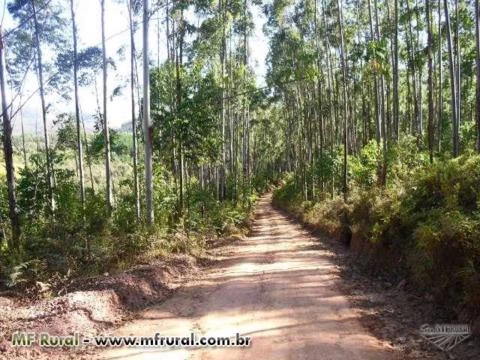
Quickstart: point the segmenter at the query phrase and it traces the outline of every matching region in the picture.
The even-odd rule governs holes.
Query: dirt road
[[[346,297],[338,289],[336,284],[340,281],[330,253],[318,247],[318,240],[271,206],[269,197],[264,197],[258,205],[252,235],[238,245],[230,247],[214,267],[203,274],[202,278],[189,282],[170,299],[158,306],[145,311],[134,321],[115,331],[116,336],[149,336],[157,332],[170,336],[188,336],[190,332],[210,336],[233,336],[237,333],[251,337],[252,344],[250,348],[157,349],[123,348],[109,350],[99,355],[99,359],[273,359],[348,359],[396,359],[400,357],[387,345],[377,340],[362,327],[355,312],[350,308]]]

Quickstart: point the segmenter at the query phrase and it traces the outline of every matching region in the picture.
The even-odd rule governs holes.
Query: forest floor
[[[334,241],[314,235],[283,212],[274,208],[269,195],[260,199],[255,212],[255,219],[250,235],[244,239],[224,244],[212,250],[210,261],[199,270],[187,261],[160,267],[144,267],[119,276],[130,280],[117,282],[105,277],[113,288],[140,283],[132,293],[125,290],[118,301],[100,281],[94,294],[101,305],[101,296],[110,297],[104,304],[118,304],[129,307],[128,317],[114,313],[120,309],[117,305],[105,313],[97,333],[119,336],[154,336],[155,332],[167,336],[189,337],[192,331],[199,336],[234,337],[236,333],[251,338],[251,346],[246,348],[129,348],[123,347],[100,350],[89,347],[79,352],[65,350],[60,354],[47,353],[43,349],[24,357],[21,352],[13,353],[4,345],[0,347],[0,358],[19,359],[138,359],[284,359],[437,359],[480,359],[479,343],[469,339],[448,354],[438,351],[419,336],[418,329],[424,323],[435,320],[435,309],[426,301],[408,293],[402,283],[393,285],[365,276],[348,262],[348,251]],[[64,312],[70,323],[73,327],[76,321],[69,312]],[[82,303],[77,298],[75,306],[71,306],[76,312]],[[92,317],[84,311],[75,316]],[[77,331],[90,333],[80,327]],[[159,270],[162,275],[155,275]]]

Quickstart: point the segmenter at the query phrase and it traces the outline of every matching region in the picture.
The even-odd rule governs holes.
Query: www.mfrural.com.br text
[[[215,347],[249,347],[251,344],[251,338],[247,336],[241,336],[238,332],[233,336],[200,336],[195,333],[191,333],[185,336],[165,336],[159,333],[156,333],[150,336],[102,336],[84,337],[77,332],[72,335],[64,336],[52,335],[45,332],[41,333],[27,332],[13,332],[11,342],[13,346],[20,347],[28,347],[37,345],[41,347],[47,348],[91,346],[100,347],[149,347],[182,348]]]

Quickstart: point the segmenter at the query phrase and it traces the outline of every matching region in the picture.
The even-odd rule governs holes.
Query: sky
[[[107,56],[117,57],[116,70],[109,69],[107,85],[110,93],[118,84],[127,84],[122,95],[109,100],[108,107],[109,121],[112,128],[119,128],[122,124],[130,121],[131,110],[130,106],[128,80],[130,71],[129,56],[129,45],[128,14],[126,4],[117,0],[106,0],[106,38]],[[99,0],[76,0],[76,14],[79,42],[79,50],[91,46],[101,46],[101,13]],[[256,75],[260,87],[264,84],[266,70],[265,59],[268,52],[267,40],[262,30],[266,20],[260,8],[256,6],[249,6],[254,18],[255,30],[249,42],[250,64]],[[31,97],[22,109],[22,115],[26,133],[43,133],[43,129],[40,100],[38,94]],[[150,24],[150,48],[149,55],[150,61],[156,64],[159,53],[161,62],[166,59],[166,46],[164,25],[157,21],[157,16],[153,15]],[[95,86],[80,88],[79,94],[81,111],[88,128],[91,129],[94,121],[92,115],[96,113],[97,101]],[[74,113],[74,107],[73,100],[67,103],[58,96],[51,95],[47,97],[47,102],[52,104],[48,117],[49,126],[52,127],[52,122],[58,113],[67,112]],[[38,82],[35,74],[31,74],[27,77],[23,101],[30,95],[38,89]],[[5,11],[2,28],[7,31],[17,25],[10,15]],[[13,118],[14,133],[18,134],[21,130],[20,114]],[[141,50],[142,42],[142,31],[140,27],[136,35],[136,43],[137,49]],[[123,46],[127,49],[123,59],[119,60],[116,51]],[[99,95],[101,101],[102,78],[100,73],[97,80]],[[2,14],[9,0],[0,0],[0,15]],[[44,57],[46,61],[52,60],[53,54],[45,53]],[[158,45],[157,34],[158,24],[160,27],[160,49]],[[139,76],[140,82],[143,76],[140,72]],[[138,68],[141,72],[141,60]]]

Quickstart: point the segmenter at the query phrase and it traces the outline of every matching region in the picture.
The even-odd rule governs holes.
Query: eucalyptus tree
[[[112,213],[113,203],[113,196],[111,166],[111,149],[109,127],[107,109],[108,105],[107,96],[108,98],[107,89],[107,82],[108,66],[106,50],[105,20],[105,0],[100,0],[101,10],[101,26],[102,48],[102,61],[103,83],[103,104],[102,123],[104,140],[106,184],[106,205],[108,214]]]
[[[220,101],[220,126],[222,137],[222,154],[221,163],[218,169],[218,186],[218,196],[219,200],[224,200],[226,196],[226,143],[225,138],[226,132],[225,125],[226,127],[225,114],[225,68],[226,46],[226,19],[225,0],[218,0],[218,11],[220,22],[221,35],[220,36],[220,50],[219,52],[221,88]]]
[[[337,0],[337,15],[339,26],[340,48],[341,66],[342,70],[343,90],[343,109],[342,107],[344,124],[343,134],[343,162],[344,160],[343,169],[343,191],[345,201],[348,195],[348,126],[348,119],[347,96],[347,82],[346,55],[344,35],[343,23],[343,13],[341,0]]]
[[[35,59],[34,69],[38,80],[41,109],[44,131],[44,146],[46,161],[46,173],[51,213],[55,211],[54,188],[54,178],[52,156],[50,146],[48,111],[49,105],[46,100],[46,94],[51,77],[45,80],[45,73],[50,75],[54,69],[44,62],[43,55],[44,50],[57,50],[66,47],[66,21],[63,17],[63,8],[57,3],[52,0],[16,0],[8,4],[8,10],[18,22],[19,26],[14,33],[16,41],[12,42],[10,47],[13,56],[9,63],[9,67],[13,69],[13,73],[19,73],[18,69],[25,69],[31,58]]]
[[[459,121],[458,106],[457,102],[458,100],[457,91],[459,91],[457,81],[453,45],[451,26],[450,14],[448,1],[444,0],[444,9],[446,26],[447,36],[448,51],[450,76],[451,96],[452,127],[452,152],[454,157],[459,156]]]
[[[149,56],[149,41],[148,37],[149,31],[149,0],[144,0],[143,3],[143,85],[144,89],[143,106],[144,135],[145,141],[145,182],[146,204],[146,216],[147,224],[151,226],[154,220],[153,197],[153,175],[152,152],[152,131],[150,115],[150,81]]]
[[[130,80],[131,102],[131,113],[132,135],[132,148],[133,167],[135,206],[135,213],[138,220],[140,217],[140,192],[138,178],[138,156],[137,133],[137,125],[135,91],[136,77],[136,57],[135,34],[138,24],[135,18],[139,13],[142,5],[140,0],[127,0],[128,13],[129,19],[130,49]]]
[[[394,42],[393,73],[393,116],[394,134],[395,140],[399,141],[400,131],[400,111],[399,78],[399,0],[394,0],[394,37],[393,44]]]
[[[476,39],[476,148],[477,152],[480,152],[480,0],[475,0],[475,4],[474,15],[475,19]]]
[[[80,198],[82,205],[83,209],[85,209],[85,188],[84,177],[83,154],[83,148],[81,136],[81,128],[80,109],[79,105],[78,82],[78,53],[77,28],[75,14],[75,4],[74,0],[70,0],[72,28],[73,50],[73,65],[74,87],[75,109],[76,126],[77,148],[79,176],[80,194]]]
[[[21,234],[20,222],[17,209],[15,173],[13,158],[12,133],[12,127],[6,96],[6,84],[4,70],[4,45],[2,37],[1,28],[0,29],[0,84],[3,126],[2,127],[2,135],[4,156],[6,172],[9,210],[9,215],[12,231],[12,238],[9,245],[16,250]],[[0,229],[2,237],[4,235],[0,220]]]
[[[437,6],[438,8],[437,19],[438,17],[438,30],[437,28],[438,36],[438,52],[437,56],[438,74],[438,92],[437,115],[437,140],[438,144],[437,146],[439,153],[442,148],[441,142],[442,138],[443,102],[443,58],[442,53],[443,55],[442,18],[442,0],[438,0]]]
[[[431,1],[429,0],[425,0],[425,16],[427,20],[428,46],[427,44],[428,62],[428,143],[430,162],[434,163],[433,162],[434,142],[434,105],[433,70],[433,53],[434,41],[432,24]]]

